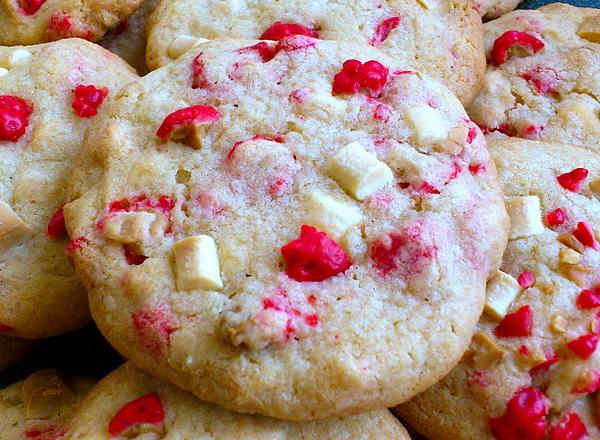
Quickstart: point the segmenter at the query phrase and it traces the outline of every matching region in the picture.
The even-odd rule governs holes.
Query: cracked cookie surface
[[[144,0],[0,0],[0,45],[12,46],[17,45],[30,45],[67,38],[80,38],[92,41],[98,40],[109,30],[125,20],[139,8]]]
[[[92,314],[106,338],[138,366],[164,377],[203,398],[231,409],[289,419],[307,419],[354,414],[405,400],[434,382],[452,367],[466,346],[482,309],[487,277],[499,263],[505,241],[507,221],[493,164],[486,150],[485,139],[447,88],[372,48],[297,36],[277,42],[213,41],[125,88],[105,109],[89,132],[70,184],[70,202],[65,208],[76,267],[89,290]]]
[[[313,439],[319,440],[334,439],[369,439],[410,440],[408,433],[387,409],[340,419],[327,419],[309,422],[291,422],[231,412],[215,405],[203,402],[194,396],[164,381],[155,378],[127,363],[102,380],[86,397],[65,426],[70,440],[84,440],[106,439],[108,433],[118,435],[135,430],[139,436],[145,435],[157,440],[195,439],[218,440],[231,439],[250,440],[258,438],[268,440],[283,439],[290,440]]]
[[[0,47],[0,305],[0,334],[36,339],[52,336],[78,328],[89,320],[86,293],[64,252],[68,244],[61,207],[64,203],[66,187],[74,156],[78,150],[85,130],[96,113],[101,113],[104,99],[115,94],[124,85],[137,77],[129,66],[108,51],[83,40],[71,39],[47,44],[23,47]]]
[[[428,437],[439,439],[470,439],[549,438],[584,438],[584,430],[592,438],[598,438],[596,399],[600,385],[600,352],[596,350],[600,329],[598,314],[600,303],[600,246],[597,241],[600,228],[600,156],[597,152],[578,147],[515,139],[489,139],[490,152],[497,165],[513,227],[501,270],[489,283],[486,309],[470,347],[460,364],[441,382],[397,409],[404,418]]]
[[[163,1],[149,22],[148,63],[151,69],[164,65],[176,58],[197,39],[236,38],[248,39],[269,38],[275,39],[298,32],[324,39],[369,44],[442,82],[456,94],[464,104],[470,102],[479,88],[485,69],[483,54],[480,17],[469,2],[446,0],[389,0],[378,2],[367,0],[354,1],[338,0],[297,0],[284,2],[252,0],[229,0],[217,2],[190,0]],[[299,25],[304,29],[276,27],[277,23]]]
[[[481,91],[467,109],[469,114],[485,133],[504,134],[528,139],[566,143],[594,148],[598,148],[600,131],[600,43],[600,9],[580,8],[564,4],[552,4],[536,10],[515,11],[484,25],[485,48],[489,63]]]

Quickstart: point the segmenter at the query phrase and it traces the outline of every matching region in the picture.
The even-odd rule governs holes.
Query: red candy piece
[[[519,285],[524,289],[526,289],[532,287],[535,283],[535,279],[534,275],[530,272],[523,272],[518,276],[517,280]]]
[[[273,59],[277,54],[280,48],[278,45],[275,46],[263,41],[256,44],[248,47],[240,48],[237,52],[242,54],[247,53],[254,53],[258,54],[262,62],[267,62]]]
[[[336,275],[345,271],[350,267],[352,263],[342,248],[333,240],[324,233],[311,226],[303,225],[301,228],[300,237],[292,241],[281,248],[282,255],[287,264],[286,274],[291,278],[297,281],[321,281]]]
[[[194,59],[192,62],[192,89],[204,88],[209,84],[207,79],[204,65],[202,60],[203,52],[200,52]]]
[[[579,309],[592,309],[600,306],[600,287],[597,287],[593,289],[585,289],[581,291],[576,300],[576,304]]]
[[[53,215],[50,220],[47,227],[47,237],[54,238],[66,235],[66,231],[63,207],[60,207]]]
[[[145,256],[141,254],[139,254],[126,245],[124,247],[123,245],[123,250],[126,261],[128,265],[141,265],[148,257]]]
[[[556,354],[550,354],[545,361],[533,367],[529,372],[531,376],[534,376],[537,372],[547,371],[550,367],[551,366],[556,363],[560,360],[559,356]]]
[[[82,249],[85,244],[89,243],[89,240],[85,237],[81,236],[83,237],[78,237],[70,241],[66,249],[65,248],[65,253],[67,256],[71,255],[76,251]]]
[[[18,0],[19,7],[22,9],[25,14],[30,15],[34,15],[40,8],[45,2],[47,0]]]
[[[522,32],[512,30],[504,33],[495,41],[492,50],[492,61],[495,66],[499,66],[505,62],[506,62],[509,56],[509,51],[512,46],[519,46],[529,49],[532,53],[536,53],[545,47],[544,43],[532,35]]]
[[[507,314],[495,328],[494,333],[497,337],[526,337],[532,335],[533,319],[531,309],[529,305],[525,305],[513,313]]]
[[[29,124],[28,118],[34,110],[30,105],[20,98],[8,95],[0,95],[0,140],[15,142],[24,134]]]
[[[167,116],[158,130],[156,135],[164,141],[168,141],[172,134],[178,130],[195,124],[211,124],[217,121],[220,117],[220,113],[212,107],[206,106],[192,106],[175,111]]]
[[[538,389],[531,387],[524,387],[519,389],[507,404],[505,414],[499,417],[489,417],[488,422],[491,430],[495,437],[500,440],[543,440],[546,429],[546,422],[545,418],[548,413],[548,407],[547,400],[543,393]]]
[[[163,305],[149,311],[139,311],[132,313],[132,318],[140,343],[145,349],[154,354],[159,354],[163,352],[164,348],[168,346],[170,342],[170,336],[176,329],[173,322],[171,309]]]
[[[387,39],[392,30],[396,29],[400,22],[400,16],[395,16],[381,21],[377,26],[374,34],[370,41],[370,45],[374,46],[378,45]]]
[[[569,172],[557,176],[557,180],[562,187],[570,191],[574,192],[578,192],[581,188],[585,179],[588,175],[588,170],[584,168],[577,168]]]
[[[553,70],[546,68],[539,67],[534,68],[520,76],[531,83],[532,83],[538,92],[544,95],[546,95],[557,92],[555,88],[558,84],[557,74]]]
[[[108,432],[113,436],[118,436],[125,433],[132,428],[142,425],[151,425],[162,428],[164,424],[165,413],[158,393],[152,392],[126,404],[120,409],[110,421],[108,425]]]
[[[545,217],[546,219],[546,223],[550,226],[556,226],[564,224],[568,219],[567,213],[563,208],[558,208],[554,210],[547,213]]]
[[[595,352],[599,340],[599,336],[595,334],[586,334],[568,343],[567,346],[570,350],[582,359],[587,359]]]
[[[551,428],[549,432],[549,440],[579,440],[583,438],[587,435],[587,430],[584,424],[576,413],[568,413],[563,415],[559,421],[553,426]]]
[[[307,28],[302,25],[294,23],[289,23],[275,22],[272,26],[267,29],[258,39],[265,40],[273,40],[278,41],[284,38],[296,35],[301,35],[314,38],[318,38],[317,33]]]
[[[74,97],[72,104],[72,108],[77,115],[83,118],[90,118],[97,115],[99,106],[101,105],[108,94],[108,89],[104,87],[102,88],[97,88],[92,85],[85,86],[83,85],[79,85],[75,88]]]
[[[347,93],[354,94],[358,93],[361,88],[365,88],[371,96],[376,97],[380,95],[387,81],[389,70],[379,62],[372,60],[363,64],[360,61],[351,59],[344,62],[342,70],[334,76],[333,88],[332,91],[334,95]]]
[[[596,250],[600,250],[600,246],[596,239],[593,231],[589,223],[585,222],[579,222],[576,229],[572,233],[584,246],[592,248]]]
[[[573,388],[570,393],[577,394],[587,394],[597,392],[600,388],[600,371],[593,371],[593,378],[591,382],[584,386],[580,388]]]

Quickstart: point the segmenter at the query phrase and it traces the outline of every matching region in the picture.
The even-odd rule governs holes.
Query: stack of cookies
[[[600,10],[560,4],[510,12],[519,3],[513,0],[276,0],[0,0],[0,369],[15,363],[47,338],[77,330],[92,320],[125,363],[100,381],[43,369],[0,391],[0,439],[138,439],[411,439],[399,419],[430,440],[563,440],[600,439],[600,197]]]

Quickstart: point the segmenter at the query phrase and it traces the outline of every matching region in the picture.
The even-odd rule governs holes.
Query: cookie
[[[0,27],[4,31],[0,32],[0,45],[12,46],[17,45],[29,45],[75,37],[93,41],[100,39],[106,32],[131,16],[142,4],[143,0],[38,0],[0,0]]]
[[[69,377],[55,370],[42,370],[31,375],[24,380],[0,390],[0,438],[8,440],[23,439],[48,440],[55,440],[63,437],[65,433],[62,425],[76,406],[93,386],[94,381],[90,379],[81,377]]]
[[[97,112],[102,112],[104,99],[116,94],[121,87],[137,77],[129,66],[117,57],[97,46],[82,40],[71,39],[47,44],[24,47],[0,47],[0,334],[35,339],[59,334],[79,327],[89,320],[86,294],[64,252],[68,244],[61,207],[64,203],[66,187],[74,156],[80,146],[84,132]]]
[[[479,12],[484,20],[489,20],[501,17],[503,15],[515,9],[521,2],[521,0],[479,0],[475,2],[475,7]]]
[[[493,163],[486,152],[484,137],[445,87],[370,47],[294,36],[278,42],[222,40],[208,43],[123,89],[90,128],[70,183],[69,203],[64,210],[72,243],[75,266],[89,290],[93,318],[113,346],[138,366],[229,409],[295,420],[342,416],[380,408],[402,401],[431,385],[452,367],[467,346],[483,306],[486,278],[498,267],[505,244],[507,220]]]
[[[486,308],[470,347],[459,365],[441,382],[399,408],[399,413],[427,437],[441,439],[581,439],[586,430],[592,438],[598,438],[593,407],[594,392],[600,389],[600,351],[596,350],[600,329],[599,312],[600,302],[600,246],[597,241],[600,228],[600,153],[580,147],[515,139],[494,139],[489,142],[507,198],[506,202],[512,224],[511,235],[501,270],[489,283]]]
[[[235,413],[201,401],[194,396],[164,381],[158,380],[127,363],[102,380],[86,397],[64,427],[70,440],[83,440],[106,439],[131,433],[146,433],[150,438],[171,439],[239,439],[244,440],[259,439],[298,439],[371,439],[410,440],[408,433],[387,409],[341,419],[327,419],[310,422],[292,422]]]
[[[108,32],[99,43],[102,46],[121,57],[137,70],[140,75],[145,75],[148,71],[145,58],[146,52],[146,38],[145,31],[147,19],[161,1],[159,0],[146,0],[138,11],[127,20],[120,25]]]
[[[486,51],[489,63],[482,90],[466,111],[485,133],[493,132],[529,139],[589,146],[599,145],[600,123],[598,116],[600,109],[600,44],[600,9],[580,8],[564,4],[552,4],[535,11],[515,11],[484,25]]]
[[[329,40],[340,40],[371,45],[423,72],[427,73],[450,88],[464,104],[470,102],[479,88],[485,69],[481,32],[481,20],[471,3],[451,0],[390,0],[375,2],[364,0],[358,1],[298,0],[282,2],[272,1],[227,0],[216,2],[205,0],[169,0],[162,2],[148,23],[148,64],[151,69],[167,64],[199,41],[218,38],[271,39],[297,34]]]
[[[0,337],[0,370],[4,369],[17,362],[26,356],[35,345],[33,341],[23,339],[8,337]]]

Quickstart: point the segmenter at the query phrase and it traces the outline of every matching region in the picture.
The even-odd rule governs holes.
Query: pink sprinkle
[[[286,193],[289,188],[288,182],[285,177],[280,176],[274,178],[268,185],[268,191],[271,196],[280,196]]]
[[[536,90],[543,95],[546,95],[556,93],[556,88],[558,85],[558,80],[556,72],[548,68],[538,66],[521,75],[521,77],[533,84]]]
[[[519,348],[519,353],[525,356],[529,356],[529,350],[525,345],[521,345]]]
[[[384,122],[384,123],[388,121],[390,117],[391,113],[391,111],[390,107],[384,104],[378,104],[375,108],[373,112],[373,118],[376,120]]]
[[[316,304],[317,298],[314,294],[312,294],[307,297],[307,302],[312,305]]]
[[[65,251],[66,256],[72,255],[75,251],[80,250],[82,249],[85,244],[89,243],[89,240],[85,237],[81,236],[74,239],[70,241]]]
[[[535,279],[534,275],[530,272],[524,272],[519,275],[517,280],[519,285],[524,289],[526,289],[532,287],[535,283]]]
[[[296,102],[296,103],[300,103],[304,102],[309,94],[310,93],[308,88],[302,88],[300,89],[294,90],[289,96],[290,100]]]
[[[319,316],[316,314],[308,314],[310,315],[306,315],[304,319],[305,319],[306,324],[312,327],[314,327],[318,326],[319,322]]]
[[[396,29],[400,22],[400,16],[395,16],[382,20],[377,26],[374,34],[370,41],[370,45],[374,46],[378,45],[387,39],[392,30]]]
[[[481,370],[477,370],[472,373],[468,376],[468,381],[471,387],[478,387],[485,388],[490,385],[486,372]]]
[[[529,139],[538,139],[541,134],[541,132],[546,128],[542,125],[533,124],[528,126],[527,126],[523,132],[521,134],[522,137]]]
[[[200,52],[193,60],[191,65],[192,69],[191,81],[192,81],[192,89],[204,88],[208,87],[209,83],[206,77],[206,73],[204,65],[202,60],[203,52]]]
[[[210,219],[214,219],[225,211],[225,208],[213,194],[207,193],[200,193],[195,199],[200,207],[202,212],[206,217]]]
[[[482,174],[486,172],[486,168],[484,164],[472,164],[469,166],[469,170],[472,175],[477,175]]]

